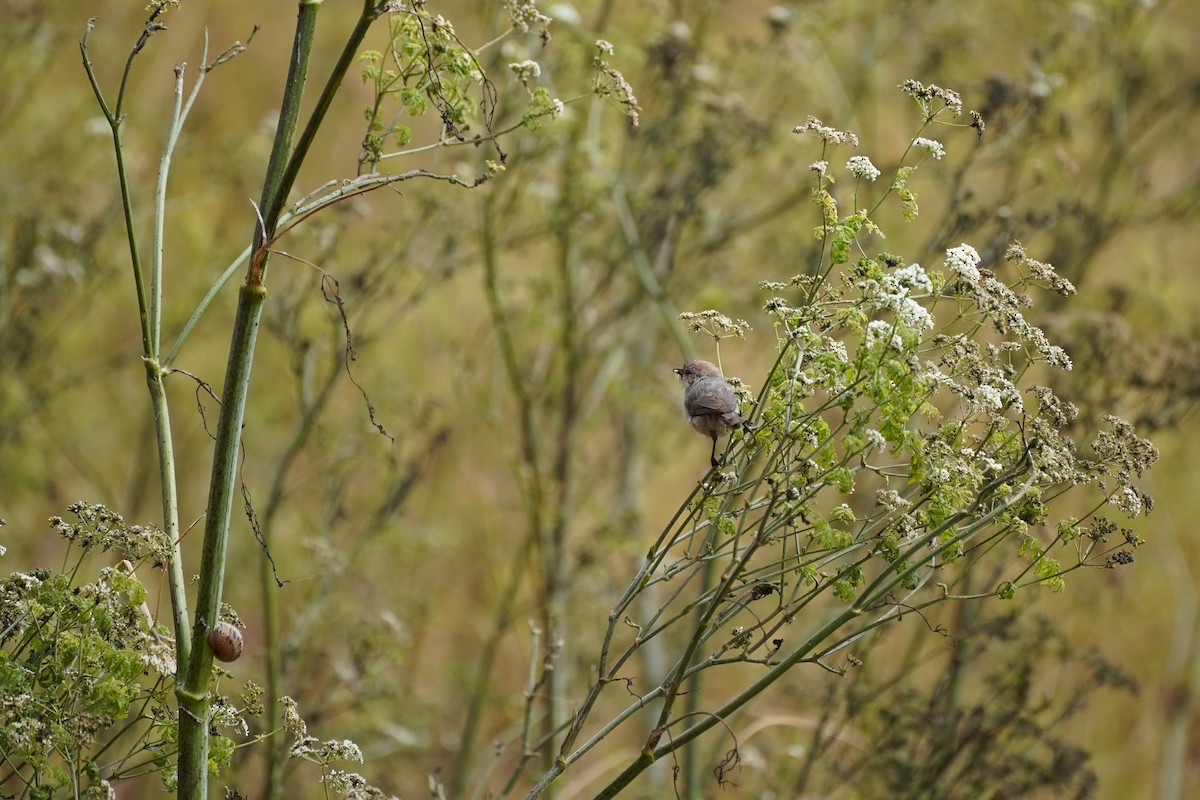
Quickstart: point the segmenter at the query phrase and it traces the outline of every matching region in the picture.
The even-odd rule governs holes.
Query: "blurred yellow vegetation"
[[[510,38],[481,59],[502,88],[497,122],[519,120],[527,97],[505,72],[508,62],[536,59],[557,97],[588,81],[591,41],[607,38],[642,107],[639,127],[599,97],[568,104],[564,117],[503,141],[508,168],[480,190],[411,182],[342,204],[276,245],[337,278],[358,357],[346,367],[343,326],[312,265],[276,258],[247,413],[242,478],[260,514],[277,481],[281,500],[270,523],[284,619],[286,683],[312,728],[362,744],[371,780],[388,791],[416,797],[439,766],[443,782],[463,792],[491,761],[493,740],[514,748],[549,551],[530,531],[561,538],[558,567],[569,585],[554,689],[565,713],[586,689],[595,638],[632,565],[705,470],[709,445],[683,424],[672,369],[685,359],[674,311],[713,307],[756,328],[721,348],[724,373],[753,383],[775,354],[757,283],[807,272],[814,251],[810,169],[819,150],[790,131],[810,114],[861,137],[876,165],[893,164],[907,143],[910,101],[894,88],[908,76],[954,87],[988,122],[982,142],[965,130],[911,180],[921,204],[920,222],[907,226],[893,207],[882,249],[933,262],[947,246],[970,240],[990,263],[1015,239],[1078,286],[1078,298],[1037,308],[1038,322],[1071,353],[1076,367],[1054,389],[1081,406],[1084,426],[1114,412],[1134,421],[1163,451],[1151,481],[1156,512],[1133,525],[1149,542],[1131,568],[1074,576],[1065,593],[1036,601],[1069,643],[1097,650],[1138,680],[1140,696],[1100,693],[1056,732],[1091,752],[1101,797],[1194,797],[1200,786],[1200,545],[1190,533],[1200,358],[1194,307],[1200,284],[1191,256],[1200,246],[1200,167],[1194,141],[1200,106],[1200,8],[1186,3],[1116,2],[957,4],[848,2],[787,3],[561,3],[548,48],[534,35]],[[78,62],[86,9],[12,0],[0,29],[0,509],[4,572],[60,562],[44,520],[77,499],[102,502],[134,521],[158,519],[157,467],[110,139]],[[217,50],[262,25],[248,53],[210,75],[177,150],[168,204],[165,339],[171,339],[213,281],[248,243],[293,29],[291,5],[184,2],[136,65],[123,130],[136,199],[150,200],[176,63],[198,61],[203,28]],[[170,379],[184,528],[204,513],[216,404],[186,375]],[[801,751],[834,675],[812,669],[732,724],[770,756]],[[303,191],[355,174],[370,91],[353,74],[297,185]],[[246,653],[233,673],[259,679],[259,546],[236,506],[226,596],[247,623]],[[226,288],[175,365],[220,390],[235,292]],[[114,85],[143,17],[139,4],[104,4],[89,47],[101,78]],[[474,177],[495,150],[464,146],[381,163],[380,170],[433,169]],[[910,649],[937,671],[955,652],[912,617],[872,657]],[[491,2],[438,5],[465,41],[485,42],[496,23]],[[724,796],[753,797],[789,768],[747,756]],[[313,63],[328,66],[356,9],[327,2]],[[1079,665],[1056,665],[1031,678],[1039,691],[1060,696],[1086,675]],[[563,796],[588,796],[602,785],[602,770],[565,777]],[[235,775],[255,797],[261,768],[253,747]],[[414,145],[437,138],[436,113],[414,124]],[[167,596],[143,574],[155,615],[168,619]],[[668,796],[670,775],[651,777],[639,796]],[[374,431],[354,376],[394,442]],[[518,389],[506,377],[505,346],[521,369]],[[298,779],[289,796],[319,796],[321,787]],[[465,728],[469,696],[479,701],[477,728]],[[185,552],[197,555],[202,523],[185,537]],[[310,431],[297,434],[306,408],[319,408]],[[516,393],[524,391],[531,416],[523,427]],[[834,746],[855,746],[850,728]]]

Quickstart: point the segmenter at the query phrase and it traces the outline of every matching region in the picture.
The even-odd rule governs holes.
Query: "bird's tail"
[[[731,429],[736,429],[745,427],[749,423],[747,419],[734,412],[730,411],[723,413],[722,418],[723,422]]]

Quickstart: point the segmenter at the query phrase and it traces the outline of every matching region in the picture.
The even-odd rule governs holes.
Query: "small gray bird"
[[[702,360],[689,360],[683,366],[673,370],[681,379],[684,390],[684,409],[690,426],[697,432],[711,437],[713,442],[711,461],[713,468],[719,465],[716,455],[717,438],[727,431],[745,426],[748,421],[739,414],[738,402],[732,387],[713,363]]]

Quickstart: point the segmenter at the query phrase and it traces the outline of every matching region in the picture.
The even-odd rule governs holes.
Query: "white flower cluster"
[[[980,281],[974,292],[974,301],[994,323],[998,331],[1005,334],[1011,332],[1030,346],[1050,365],[1069,372],[1073,366],[1071,359],[1061,347],[1051,344],[1043,330],[1025,320],[1021,309],[1023,302],[1011,289],[998,279],[990,275]],[[1023,305],[1029,305],[1026,299]]]
[[[530,60],[525,60],[520,62],[512,63],[508,65],[509,69],[513,71],[522,84],[527,85],[541,74],[540,66],[536,61]]]
[[[979,380],[979,384],[972,394],[967,396],[976,409],[986,412],[997,412],[1009,407],[1019,414],[1024,412],[1023,401],[1019,391],[1009,378],[999,369],[984,367]]]
[[[930,312],[910,295],[914,291],[927,292],[932,291],[932,283],[919,264],[914,263],[883,276],[881,280],[863,286],[875,309],[894,311],[900,323],[912,330],[922,333],[931,329],[934,325],[934,319]]]
[[[896,311],[898,320],[908,328],[920,332],[924,332],[934,327],[934,320],[930,312],[919,303],[910,297],[905,297]]]
[[[677,318],[684,323],[690,332],[697,333],[705,333],[717,339],[734,336],[745,340],[746,333],[752,330],[750,324],[744,320],[735,320],[715,310],[710,309],[699,312],[681,312]]]
[[[889,279],[896,281],[899,285],[913,291],[931,292],[934,288],[927,274],[919,263],[914,263],[898,269],[885,278],[885,282]]]
[[[1058,274],[1052,265],[1029,258],[1020,243],[1013,243],[1007,249],[1005,255],[1006,260],[1014,262],[1021,268],[1027,269],[1032,276],[1043,282],[1055,291],[1064,296],[1069,296],[1075,293],[1076,289],[1068,279]]]
[[[908,510],[912,507],[912,502],[894,489],[880,489],[876,491],[876,501],[879,506],[890,512],[904,512]]]
[[[982,469],[993,474],[998,474],[1004,471],[1003,464],[985,452],[980,452],[972,448],[967,447],[961,450],[961,454],[969,460],[977,462]]]
[[[601,96],[611,98],[623,107],[625,113],[634,127],[639,126],[641,109],[631,85],[620,71],[611,66],[603,57],[613,55],[614,51],[613,43],[599,38],[595,43],[598,53],[592,62],[596,75],[594,91]]]
[[[978,267],[981,259],[977,251],[969,245],[962,243],[959,247],[951,248],[946,251],[945,264],[955,275],[967,283],[973,285],[977,284],[980,278]]]
[[[931,117],[939,110],[935,106],[935,101],[940,101],[952,115],[957,116],[962,113],[962,101],[960,96],[956,91],[932,84],[926,86],[915,80],[909,79],[900,84],[901,90],[914,98]]]
[[[944,146],[938,141],[919,136],[914,142],[914,146],[925,149],[935,160],[939,160],[945,156],[946,152]]]
[[[210,719],[213,725],[240,731],[243,736],[249,736],[249,727],[241,709],[229,704],[219,704],[214,706]]]
[[[863,155],[857,155],[850,158],[846,165],[847,170],[857,177],[866,179],[873,182],[881,175],[880,170],[874,166],[868,157]]]
[[[896,326],[892,323],[882,320],[876,320],[868,323],[866,328],[865,343],[868,349],[872,348],[877,344],[882,342],[887,346],[897,350],[902,349],[902,339],[896,331]]]
[[[850,144],[857,147],[859,143],[858,137],[853,133],[840,131],[825,125],[817,118],[809,116],[805,124],[793,128],[793,134],[810,134],[830,144]]]
[[[552,20],[549,16],[540,13],[536,7],[535,0],[507,0],[504,5],[509,15],[510,21],[514,29],[523,32],[528,32],[532,26],[536,26],[544,31]]]
[[[828,354],[841,363],[848,363],[849,359],[845,345],[841,340],[830,337],[823,337],[822,344],[823,346],[816,351],[820,354]]]
[[[795,365],[788,372],[792,392],[799,398],[810,397],[820,390],[836,396],[847,389],[847,380],[845,366],[849,361],[845,343],[834,337],[816,334],[806,326],[801,326],[793,335],[800,344],[800,354]]]
[[[1109,503],[1116,506],[1124,512],[1132,519],[1139,517],[1143,511],[1143,504],[1141,496],[1134,487],[1126,485],[1113,494],[1109,499]]]
[[[330,740],[323,743],[322,751],[327,761],[332,760],[343,760],[364,763],[364,758],[360,746],[348,739]]]
[[[940,337],[942,365],[948,366],[950,374],[944,373],[939,365],[929,361],[925,362],[919,378],[931,388],[941,385],[967,402],[971,412],[1000,417],[1011,411],[1020,414],[1024,414],[1024,404],[1019,390],[1010,377],[1002,368],[994,365],[995,353],[991,356],[993,361],[985,360],[980,349],[962,334],[955,337]]]

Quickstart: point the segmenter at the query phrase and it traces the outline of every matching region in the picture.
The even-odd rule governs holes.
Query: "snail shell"
[[[221,621],[214,625],[209,634],[208,641],[215,657],[222,662],[233,662],[239,658],[243,649],[243,637],[239,629],[229,622]]]

